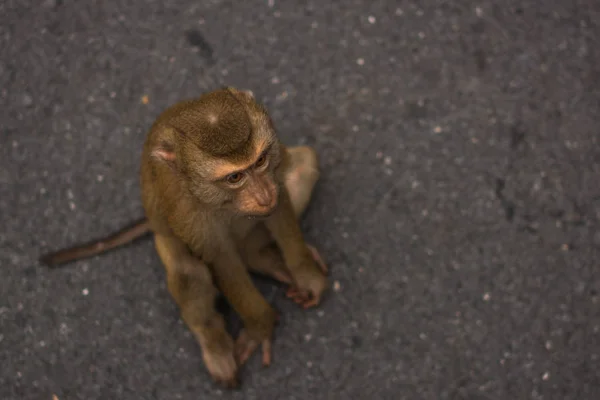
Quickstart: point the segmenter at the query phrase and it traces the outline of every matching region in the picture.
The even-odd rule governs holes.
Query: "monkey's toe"
[[[237,361],[240,366],[244,364],[252,354],[258,347],[259,343],[262,344],[262,359],[263,366],[269,366],[271,362],[272,356],[271,344],[271,340],[267,338],[267,339],[262,340],[262,343],[258,341],[251,339],[247,333],[244,329],[240,334],[236,343],[236,357]]]

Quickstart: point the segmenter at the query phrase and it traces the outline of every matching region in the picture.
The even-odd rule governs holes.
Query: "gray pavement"
[[[60,0],[18,1],[0,1],[0,345],[0,399],[213,399],[600,399],[600,230],[600,30],[600,4],[596,1],[379,1],[285,2],[280,0],[142,1],[69,2]],[[318,244],[331,267],[335,289],[319,308],[305,312],[286,300],[282,288],[261,281],[261,288],[283,313],[274,346],[274,365],[264,370],[255,356],[242,372],[243,387],[230,393],[213,385],[202,365],[199,347],[181,321],[165,286],[162,266],[149,240],[54,271],[37,264],[38,254],[115,231],[143,214],[139,196],[138,165],[144,135],[157,114],[170,104],[226,84],[252,89],[271,112],[282,139],[289,144],[308,143],[318,150],[323,168],[322,180],[302,224],[310,241]]]

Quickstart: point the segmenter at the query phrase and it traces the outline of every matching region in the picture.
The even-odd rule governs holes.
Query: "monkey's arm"
[[[317,254],[306,244],[287,189],[284,185],[281,190],[279,204],[275,212],[264,222],[281,250],[286,265],[294,280],[296,288],[291,292],[296,294],[289,297],[295,297],[297,302],[302,303],[307,308],[318,304],[327,286],[324,264],[317,258]]]
[[[265,223],[281,250],[287,266],[292,270],[300,264],[305,259],[310,257],[310,253],[303,236],[286,187],[282,186],[279,198],[279,205],[273,214],[267,219]]]
[[[244,328],[239,337],[236,344],[236,352],[239,364],[243,364],[259,345],[262,344],[263,358],[263,365],[269,365],[271,358],[271,343],[273,331],[277,316],[275,311],[258,290],[255,286],[239,254],[233,245],[228,244],[218,254],[212,263],[213,274],[218,286],[233,308],[240,316],[244,324]]]

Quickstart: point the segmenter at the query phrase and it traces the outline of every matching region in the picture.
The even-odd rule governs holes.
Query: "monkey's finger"
[[[307,308],[313,307],[319,304],[320,302],[320,295],[315,295],[315,293],[311,292],[311,295],[306,297],[304,302],[303,305],[302,305],[304,309],[309,309]]]
[[[295,297],[301,295],[302,295],[302,293],[300,289],[293,287],[291,289],[290,287],[286,293],[287,297]]]
[[[235,357],[238,364],[239,365],[241,364],[240,361],[244,351],[248,347],[249,339],[244,329],[240,333],[235,345]]]
[[[304,304],[310,301],[312,301],[311,300],[310,296],[299,296],[293,299],[293,301],[297,304],[301,306],[304,306]]]
[[[300,288],[295,286],[293,286],[288,288],[287,292],[290,296],[303,295],[307,295],[307,294],[306,290]]]
[[[271,363],[272,353],[271,344],[271,340],[269,339],[265,339],[262,344],[263,358],[262,357],[263,366],[268,367]]]
[[[249,358],[256,348],[257,347],[256,344],[251,344],[251,345],[247,347],[243,353],[241,355],[239,360],[239,364],[240,366],[244,364]]]
[[[312,256],[315,261],[323,273],[327,275],[329,271],[327,266],[320,255],[318,251],[315,247],[311,245],[307,245],[308,248],[312,254]]]
[[[240,354],[238,362],[241,367],[249,358],[257,347],[258,344],[255,342],[250,342],[250,343]]]
[[[317,298],[313,298],[309,300],[304,302],[303,304],[303,308],[306,309],[313,307],[319,304],[320,300]]]
[[[288,290],[287,297],[298,303],[303,301],[307,299],[309,297],[307,293],[298,289],[294,289],[289,291]]]
[[[236,346],[236,358],[239,366],[243,365],[256,349],[258,346],[258,342],[249,338],[245,331],[243,331],[238,339]]]
[[[320,296],[314,295],[314,293],[311,293],[311,296],[306,298],[302,305],[303,308],[306,309],[316,306],[320,303]]]

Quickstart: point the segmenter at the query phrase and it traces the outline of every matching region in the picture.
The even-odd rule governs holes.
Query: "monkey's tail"
[[[147,218],[143,218],[113,234],[103,239],[96,240],[83,244],[44,255],[38,260],[47,266],[52,267],[62,264],[80,259],[91,257],[128,243],[150,232],[151,228]]]

